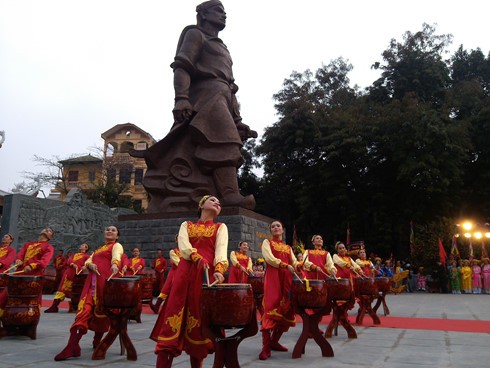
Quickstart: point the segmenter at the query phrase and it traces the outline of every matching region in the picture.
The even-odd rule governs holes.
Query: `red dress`
[[[15,258],[23,262],[20,266],[16,268],[16,271],[22,271],[26,266],[30,266],[32,270],[21,274],[24,275],[43,276],[44,270],[49,264],[53,256],[54,250],[53,246],[47,242],[38,242],[26,242]],[[7,291],[6,288],[0,293],[0,318],[3,314],[5,305],[7,301]],[[39,300],[41,306],[42,301],[42,294],[39,294]]]
[[[371,278],[374,276],[373,273],[374,266],[370,260],[361,260],[360,258],[356,260],[356,264],[361,268],[364,273],[365,276],[369,278]]]
[[[0,273],[4,272],[11,267],[16,255],[16,250],[9,245],[4,246],[0,245]]]
[[[71,333],[80,329],[84,334],[89,329],[98,332],[105,332],[109,330],[110,321],[104,312],[103,299],[103,294],[104,286],[106,281],[112,273],[111,268],[111,264],[120,264],[123,251],[121,243],[111,242],[100,247],[94,252],[86,262],[86,264],[92,263],[96,264],[99,274],[91,271],[88,276],[81,294],[78,310],[73,324],[70,329]]]
[[[252,263],[250,258],[245,254],[238,252],[232,251],[230,254],[230,259],[233,266],[229,271],[228,283],[248,283],[248,275],[239,267],[242,266],[247,270],[248,274],[252,274]]]
[[[178,248],[173,248],[175,249],[170,250],[169,254],[171,266],[171,268],[159,295],[158,298],[165,300],[167,299],[171,289],[175,272],[182,258],[182,254],[180,252]]]
[[[198,222],[185,221],[180,228],[178,238],[179,249],[183,257],[176,269],[168,299],[161,309],[150,338],[157,341],[155,352],[166,351],[174,356],[180,355],[183,350],[192,357],[198,359],[203,359],[210,353],[214,351],[212,341],[202,335],[201,300],[201,295],[204,271],[204,262],[208,264],[210,278],[215,271],[223,274],[228,266],[227,255],[228,233],[226,225],[221,223],[215,223],[211,221],[203,222],[199,220]]]
[[[145,267],[145,261],[143,258],[139,257],[134,257],[129,259],[129,264],[126,273],[126,275],[131,275],[138,274],[142,273],[142,272]]]
[[[158,290],[161,290],[163,286],[164,282],[164,274],[167,269],[167,262],[164,256],[157,258],[153,260],[152,265],[152,267],[155,271],[156,278],[157,280]]]
[[[80,252],[71,256],[67,262],[68,266],[64,273],[60,283],[60,285],[54,299],[59,299],[63,300],[67,297],[71,297],[71,293],[73,284],[73,280],[77,271],[81,269],[84,265],[86,260],[90,257],[87,253]],[[77,268],[73,267],[75,264]]]
[[[290,295],[293,280],[293,276],[287,268],[288,265],[295,267],[298,263],[290,246],[280,241],[265,239],[262,244],[262,253],[267,265],[264,280],[264,296],[263,301],[264,313],[262,319],[262,330],[277,328],[285,332],[291,327],[295,326],[295,315],[291,304]]]
[[[305,260],[304,265],[303,273],[306,278],[312,280],[316,279],[321,280],[325,279],[325,275],[317,270],[310,270],[310,264],[314,264],[316,266],[321,268],[323,272],[327,274],[331,274],[331,270],[335,267],[329,252],[323,249],[314,249],[312,250],[306,250],[303,259]]]

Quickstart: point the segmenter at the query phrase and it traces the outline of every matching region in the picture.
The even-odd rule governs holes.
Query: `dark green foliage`
[[[345,241],[347,223],[351,230],[351,240],[364,240],[369,251],[387,257],[393,254],[397,260],[409,256],[409,222],[416,222],[416,259],[417,263],[432,262],[438,254],[437,238],[441,238],[449,255],[451,235],[454,231],[453,225],[463,216],[473,216],[486,223],[490,209],[490,190],[487,184],[490,179],[490,57],[485,58],[480,50],[465,51],[462,47],[447,61],[443,57],[452,35],[436,35],[434,27],[424,24],[420,32],[405,32],[403,44],[392,40],[388,49],[383,52],[383,62],[374,63],[374,67],[382,71],[380,78],[363,92],[351,87],[348,75],[353,67],[340,57],[315,71],[294,72],[284,82],[282,90],[274,95],[279,120],[266,129],[259,145],[246,148],[253,156],[261,159],[263,177],[257,178],[250,169],[256,165],[250,156],[241,172],[242,191],[259,196],[257,211],[285,222],[289,240],[295,224],[300,240],[306,241],[315,233],[323,234],[327,247],[331,250],[336,240]]]

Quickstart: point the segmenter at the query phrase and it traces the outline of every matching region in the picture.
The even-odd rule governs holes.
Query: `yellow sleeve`
[[[326,260],[325,270],[326,268],[327,273],[332,274],[333,271],[331,270],[336,270],[335,266],[330,253],[328,251],[327,255]]]
[[[268,239],[265,239],[262,244],[262,254],[264,259],[267,264],[272,266],[278,269],[281,263],[281,260],[277,258],[273,255],[270,247],[270,243]]]
[[[238,259],[237,259],[235,251],[233,251],[230,253],[230,257],[231,263],[233,266],[238,267],[239,265]]]
[[[253,266],[251,258],[249,257],[247,266],[247,270],[249,273],[250,275],[253,271]]]
[[[228,230],[226,225],[223,222],[219,227],[216,236],[215,252],[214,267],[220,262],[224,267],[225,272],[228,268],[227,250],[228,246]]]
[[[188,225],[186,221],[181,224],[178,235],[178,246],[183,258],[187,260],[190,260],[190,255],[193,253],[197,252],[197,249],[192,247],[189,240],[188,231]]]
[[[333,258],[333,262],[334,264],[340,266],[338,267],[345,268],[351,266],[336,254],[334,254]]]
[[[115,243],[112,249],[112,255],[111,264],[115,264],[120,265],[122,257],[123,251],[124,253],[123,247],[119,242]]]
[[[174,250],[173,249],[169,251],[169,253],[170,261],[177,266],[179,266],[178,265],[180,261],[180,257],[176,254]]]

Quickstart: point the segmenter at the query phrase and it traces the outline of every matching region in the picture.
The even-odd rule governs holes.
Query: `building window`
[[[69,171],[68,174],[68,181],[71,182],[78,182],[78,178],[79,172],[77,171]]]
[[[120,169],[119,174],[119,184],[130,184],[131,182],[131,176],[132,170],[130,169],[126,169]]]
[[[135,169],[135,185],[141,185],[143,180],[143,176],[144,170],[142,169]]]
[[[96,174],[95,170],[91,170],[90,172],[89,170],[89,180],[90,182],[94,182],[96,178]]]
[[[109,181],[115,181],[116,177],[116,170],[113,168],[108,168],[107,171],[107,177]]]

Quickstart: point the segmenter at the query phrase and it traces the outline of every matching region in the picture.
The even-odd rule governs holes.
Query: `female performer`
[[[483,293],[486,294],[490,294],[490,259],[488,258],[483,258],[482,275],[482,281]]]
[[[374,275],[377,271],[374,266],[372,262],[368,259],[367,258],[366,252],[364,248],[361,248],[358,252],[359,259],[356,259],[356,263],[362,270],[365,276],[370,278],[374,277]]]
[[[58,313],[59,309],[58,306],[65,298],[67,296],[71,298],[71,293],[73,285],[73,281],[76,273],[84,267],[86,261],[89,257],[88,253],[89,245],[85,243],[81,244],[79,248],[80,252],[73,255],[69,258],[67,262],[67,266],[68,266],[63,274],[58,290],[53,300],[52,304],[49,308],[45,310],[45,313]]]
[[[176,270],[182,258],[182,255],[179,250],[178,246],[169,251],[169,255],[171,267],[166,279],[155,304],[151,304],[150,307],[155,314],[158,314],[159,309],[161,304],[166,300],[170,292]],[[175,242],[178,243],[178,234],[175,237]]]
[[[240,241],[239,246],[239,252],[232,251],[230,254],[230,259],[233,266],[229,272],[228,283],[248,283],[248,276],[252,274],[253,271],[251,258],[247,254],[249,247],[248,243],[244,241]]]
[[[360,275],[364,276],[364,273],[359,265],[354,262],[351,257],[347,255],[347,250],[344,244],[340,242],[336,242],[335,249],[337,253],[333,257],[333,261],[337,270],[337,277],[351,279],[351,283],[354,277],[358,277]]]
[[[464,260],[463,263],[463,267],[461,268],[462,282],[462,287],[461,287],[465,294],[471,294],[472,292],[472,270],[470,266],[470,261],[468,260]]]
[[[271,355],[271,350],[280,351],[287,351],[288,349],[280,344],[279,340],[283,333],[291,327],[295,326],[295,317],[290,298],[290,292],[292,285],[292,281],[298,262],[290,246],[284,243],[282,239],[284,231],[284,227],[280,221],[274,220],[269,227],[272,234],[272,240],[265,239],[262,244],[262,253],[267,265],[264,281],[264,300],[263,298],[264,311],[261,330],[263,343],[261,352],[259,356],[259,360],[267,360]]]
[[[81,295],[75,320],[70,329],[70,337],[67,346],[55,358],[56,361],[63,360],[74,357],[79,357],[81,353],[79,342],[82,337],[89,329],[95,332],[93,343],[94,349],[99,344],[104,332],[109,330],[110,322],[108,318],[104,313],[103,304],[103,294],[105,283],[107,278],[118,273],[122,255],[124,251],[122,245],[117,242],[119,232],[116,226],[107,226],[104,232],[105,244],[97,249],[85,262],[85,267],[91,271],[86,281]]]
[[[3,236],[2,240],[2,244],[0,246],[0,273],[3,273],[10,268],[15,258],[16,254],[15,249],[11,247],[11,243],[13,242],[14,238],[12,234],[7,233]]]
[[[219,284],[224,281],[224,273],[228,266],[227,255],[228,233],[226,225],[222,223],[215,223],[214,220],[222,210],[219,200],[215,196],[207,195],[199,201],[199,218],[198,222],[186,221],[181,224],[178,236],[178,246],[183,258],[180,262],[173,278],[172,286],[167,300],[161,309],[156,323],[150,336],[153,340],[157,341],[155,353],[158,354],[156,368],[163,368],[171,367],[173,358],[181,354],[183,349],[190,357],[191,368],[201,368],[203,360],[213,349],[213,342],[202,335],[201,294],[204,275],[212,275]]]
[[[313,250],[306,250],[304,254],[303,273],[307,279],[324,279],[328,275],[336,275],[337,270],[334,264],[331,256],[329,252],[323,249],[323,239],[321,235],[313,235],[312,240],[314,248]]]
[[[472,288],[473,294],[481,294],[482,285],[482,281],[481,268],[477,259],[473,259],[471,262],[472,276]]]

